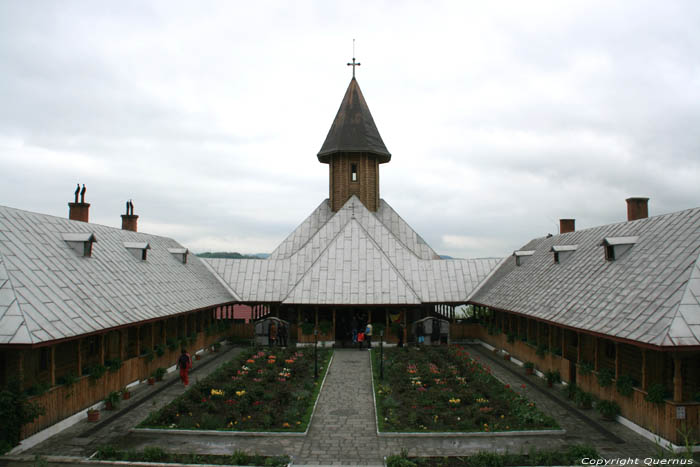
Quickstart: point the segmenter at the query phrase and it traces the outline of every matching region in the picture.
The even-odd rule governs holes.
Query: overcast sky
[[[328,194],[328,167],[316,158],[351,78],[352,39],[356,38],[357,78],[392,160],[381,166],[381,195],[438,253],[461,257],[505,256],[532,238],[558,232],[558,218],[576,218],[577,230],[626,219],[625,197],[649,196],[651,216],[700,206],[700,1],[403,2],[393,1],[312,2],[42,1],[2,0],[0,4],[0,204],[65,217],[76,182],[86,183],[92,222],[119,227],[126,199],[133,198],[140,231],[172,237],[195,251],[271,252]]]

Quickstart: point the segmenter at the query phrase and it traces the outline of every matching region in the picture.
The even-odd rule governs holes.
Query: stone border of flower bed
[[[307,436],[315,414],[322,390],[325,384],[326,378],[334,357],[334,352],[323,370],[323,378],[317,394],[311,414],[305,432],[255,431],[211,430],[171,429],[157,428],[131,428],[130,432],[140,433],[163,434],[181,435],[218,436],[247,436],[258,437],[262,436],[277,437],[302,437]]]
[[[384,437],[449,437],[486,437],[490,436],[503,437],[541,436],[560,435],[566,434],[566,430],[562,429],[556,430],[533,430],[486,432],[456,432],[450,431],[434,432],[407,432],[379,431],[379,415],[377,407],[373,360],[370,353],[370,360],[372,387],[372,392],[375,415],[375,427],[377,436]]]

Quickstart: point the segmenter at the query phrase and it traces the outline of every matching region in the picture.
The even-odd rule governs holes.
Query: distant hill
[[[195,254],[197,256],[203,258],[214,258],[237,259],[266,259],[270,255],[266,253],[251,254],[253,255],[245,254],[241,254],[237,252],[207,252]]]
[[[439,255],[441,259],[454,259],[453,257],[446,255]]]

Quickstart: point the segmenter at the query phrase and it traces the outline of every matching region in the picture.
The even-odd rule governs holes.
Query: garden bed
[[[411,347],[384,349],[384,380],[379,379],[380,354],[374,350],[372,358],[375,398],[377,407],[377,425],[379,431],[395,433],[498,433],[519,434],[525,432],[531,435],[546,429],[550,432],[559,428],[555,420],[538,409],[535,404],[509,386],[500,382],[492,375],[490,370],[471,358],[463,348],[456,346],[415,348]]]
[[[250,455],[238,450],[230,455],[217,455],[186,453],[188,454],[170,453],[157,446],[146,447],[143,451],[121,451],[109,446],[100,448],[91,459],[111,461],[163,463],[193,464],[253,466],[265,466],[280,467],[288,465],[292,460],[287,456],[274,456]]]
[[[162,409],[152,413],[139,425],[139,429],[163,429],[181,431],[215,430],[233,432],[284,432],[297,433],[306,431],[325,374],[333,351],[318,349],[319,379],[314,381],[314,352],[310,348],[299,351],[289,348],[257,349],[239,354],[203,380],[197,383]]]

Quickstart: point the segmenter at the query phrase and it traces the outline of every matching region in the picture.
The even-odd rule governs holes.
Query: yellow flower
[[[242,397],[246,392],[245,390],[239,390],[241,391],[236,391],[235,393],[238,397]]]
[[[224,391],[221,389],[211,389],[211,395],[214,396],[222,396],[224,395]]]
[[[287,422],[284,422],[282,426],[286,428],[289,428],[290,426],[291,425]]]

